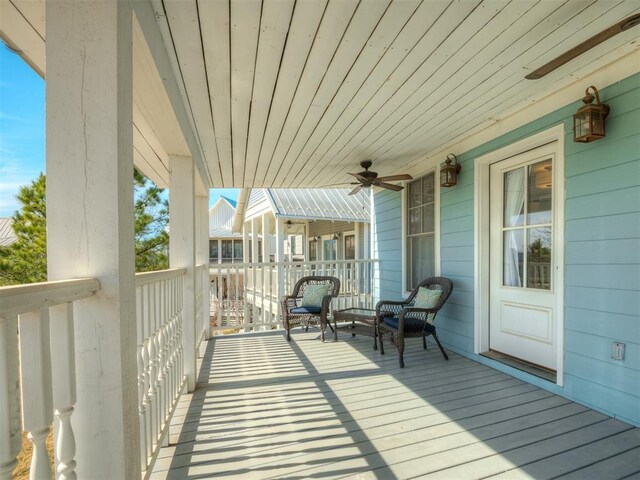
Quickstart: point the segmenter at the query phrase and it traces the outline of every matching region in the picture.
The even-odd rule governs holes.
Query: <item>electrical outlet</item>
[[[613,342],[612,347],[612,359],[618,361],[623,361],[624,359],[625,348],[625,344],[620,342]]]

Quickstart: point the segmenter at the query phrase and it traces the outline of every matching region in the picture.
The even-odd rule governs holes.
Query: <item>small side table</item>
[[[374,337],[374,350],[377,350],[377,334],[376,311],[372,309],[354,308],[347,309],[339,310],[333,312],[334,324],[334,341],[338,341],[338,330],[342,331],[349,332],[354,336],[357,334]],[[338,322],[346,322],[349,324],[338,327]],[[384,312],[384,316],[393,316],[392,312]]]

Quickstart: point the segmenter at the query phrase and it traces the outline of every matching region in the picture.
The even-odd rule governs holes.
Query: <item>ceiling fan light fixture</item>
[[[440,185],[443,187],[451,187],[457,185],[457,177],[461,170],[461,165],[457,162],[457,158],[455,154],[449,153],[445,161],[441,166],[440,171]],[[451,164],[453,160],[455,163]]]

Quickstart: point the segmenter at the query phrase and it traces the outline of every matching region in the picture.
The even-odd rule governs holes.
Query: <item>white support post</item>
[[[280,263],[284,261],[284,239],[285,227],[284,220],[280,218],[276,218],[275,233],[276,248],[275,253],[275,261]],[[276,295],[277,303],[277,314],[278,324],[282,314],[279,299],[286,294],[287,294],[285,284],[285,269],[281,264],[277,269],[278,274]]]
[[[271,220],[270,215],[267,213],[262,215],[262,233],[263,237],[262,246],[262,250],[263,262],[270,262],[270,256],[271,250],[270,243],[271,235],[270,237],[271,224]]]
[[[196,281],[202,282],[202,304],[198,306],[202,311],[202,319],[203,323],[201,327],[204,331],[205,339],[209,339],[211,331],[210,326],[210,306],[209,283],[209,258],[208,254],[209,246],[209,219],[208,213],[209,193],[207,188],[206,195],[197,195],[196,202],[198,213],[199,232],[198,236],[199,242],[199,246],[196,263],[206,266],[201,278],[197,278]],[[195,333],[199,336],[199,331]]]
[[[242,227],[243,243],[243,263],[249,263],[251,254],[250,246],[250,231],[248,227],[248,222],[244,222]],[[252,261],[257,262],[257,258]],[[258,243],[257,242],[251,242],[252,243]],[[251,244],[251,250],[253,247]]]
[[[187,387],[189,392],[194,391],[196,386],[196,355],[195,346],[197,341],[195,327],[195,260],[196,256],[195,237],[195,168],[192,159],[188,157],[171,156],[170,191],[170,268],[185,268],[187,272],[183,287],[184,292],[182,314],[182,341],[184,360],[184,368],[183,372],[187,379]]]
[[[254,217],[251,221],[252,252],[252,263],[259,263],[259,238],[258,219]],[[262,261],[266,261],[264,258],[264,256]],[[263,239],[263,246],[264,244],[264,237]]]
[[[49,281],[90,276],[100,281],[101,289],[96,295],[75,303],[75,351],[77,402],[70,421],[77,438],[77,478],[138,478],[141,472],[139,442],[135,308],[133,202],[132,45],[132,3],[98,0],[90,2],[46,2],[47,57],[46,108],[47,236]]]

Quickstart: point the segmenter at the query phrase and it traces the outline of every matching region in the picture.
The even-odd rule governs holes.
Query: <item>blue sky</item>
[[[45,83],[22,59],[8,49],[0,41],[0,217],[11,217],[19,207],[15,197],[20,187],[31,183],[40,173],[45,171]],[[221,195],[236,200],[239,189],[211,189],[210,194],[210,207],[214,204]]]
[[[0,217],[10,216],[19,208],[15,198],[20,186],[28,184],[44,171],[45,157],[44,132],[44,105],[45,85],[43,80],[19,57],[0,43]]]

